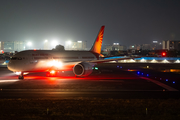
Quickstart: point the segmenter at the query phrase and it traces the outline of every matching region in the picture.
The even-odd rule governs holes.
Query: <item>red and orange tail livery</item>
[[[93,45],[90,51],[100,54],[101,53],[101,49],[103,38],[104,30],[105,26],[102,26],[96,39],[96,40]]]

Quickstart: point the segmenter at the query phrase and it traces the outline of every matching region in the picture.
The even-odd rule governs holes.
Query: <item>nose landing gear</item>
[[[19,79],[23,80],[24,78],[23,73],[22,71],[18,78]]]

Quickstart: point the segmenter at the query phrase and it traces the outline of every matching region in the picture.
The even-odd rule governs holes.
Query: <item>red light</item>
[[[55,74],[55,71],[53,70],[49,72],[51,73],[49,74]]]
[[[162,56],[166,56],[166,53],[164,52],[163,51]]]

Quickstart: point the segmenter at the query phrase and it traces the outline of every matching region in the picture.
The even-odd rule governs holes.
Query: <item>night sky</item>
[[[54,39],[58,40],[60,44],[64,44],[64,41],[69,40],[75,41],[82,40],[87,42],[89,48],[93,43],[101,26],[105,25],[104,39],[103,44],[111,44],[114,42],[118,42],[122,45],[126,45],[141,44],[150,43],[154,40],[160,41],[173,39],[174,40],[180,40],[180,0],[0,0],[0,41],[33,41],[36,46],[41,44],[46,38],[50,41],[54,40]]]

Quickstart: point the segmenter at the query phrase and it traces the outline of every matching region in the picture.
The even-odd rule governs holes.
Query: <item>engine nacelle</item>
[[[81,62],[83,63],[79,63],[74,66],[73,71],[76,76],[87,76],[91,74],[93,70],[92,68],[94,64],[92,64],[85,62]]]

